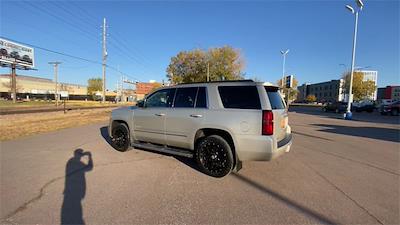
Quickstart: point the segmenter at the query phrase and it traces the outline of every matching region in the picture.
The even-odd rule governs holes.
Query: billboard
[[[34,49],[17,43],[13,42],[0,38],[0,62],[7,64],[11,64],[15,63],[16,65],[31,68],[35,67],[34,66]]]

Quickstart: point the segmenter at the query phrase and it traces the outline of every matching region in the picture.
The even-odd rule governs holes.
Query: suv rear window
[[[259,98],[259,94],[256,86],[219,86],[218,89],[224,108],[248,109],[261,109],[260,99]]]
[[[267,93],[271,106],[271,108],[272,110],[277,109],[284,109],[285,107],[285,103],[284,103],[282,98],[279,92],[278,93],[278,88],[265,86],[265,89]]]

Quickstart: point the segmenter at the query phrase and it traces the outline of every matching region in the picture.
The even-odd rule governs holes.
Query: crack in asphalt
[[[3,218],[2,217],[2,221],[7,221],[5,222],[13,223],[10,219],[17,214],[27,209],[29,205],[30,205],[36,202],[41,199],[44,195],[45,191],[45,189],[53,183],[63,178],[71,176],[80,171],[85,169],[88,166],[83,167],[75,170],[63,176],[61,176],[54,178],[47,182],[41,187],[38,195],[24,203],[15,210],[7,215]],[[126,161],[121,161],[105,163],[96,165],[94,168],[107,166],[115,164],[120,164],[134,162],[148,160],[158,159],[163,157],[165,156],[158,156],[156,157],[147,158],[141,159],[137,159]]]
[[[374,215],[367,209],[359,203],[344,191],[332,182],[326,177],[310,166],[306,164],[301,160],[301,162],[302,164],[310,169],[315,173],[338,191],[344,195],[344,196],[350,200],[361,209],[367,213],[367,214],[373,218],[380,224],[384,225],[384,223],[378,218]]]

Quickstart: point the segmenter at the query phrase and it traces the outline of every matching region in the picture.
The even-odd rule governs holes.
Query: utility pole
[[[106,99],[106,60],[107,56],[106,41],[106,34],[107,36],[106,29],[106,18],[103,18],[103,31],[102,35],[103,39],[102,44],[102,81],[102,87],[103,91],[102,96],[102,102],[105,103]]]
[[[16,66],[17,65],[13,64],[11,66],[11,84],[13,103],[16,103],[17,96],[15,95],[17,94],[16,87]]]
[[[120,73],[120,82],[121,82],[120,87],[120,91],[121,95],[120,93],[121,102],[125,102],[124,91],[124,86],[125,78],[121,71],[120,71],[120,67],[118,64],[118,69],[117,67],[119,73]]]
[[[211,81],[210,80],[209,69],[209,62],[207,62],[207,82]]]
[[[58,61],[54,62],[50,62],[48,63],[54,66],[54,70],[55,84],[55,97],[56,105],[57,107],[59,103],[58,86],[58,65],[62,63],[61,62],[57,62]]]

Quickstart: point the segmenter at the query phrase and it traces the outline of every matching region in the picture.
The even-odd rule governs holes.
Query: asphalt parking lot
[[[190,160],[139,150],[133,150],[123,153],[113,150],[107,142],[105,123],[73,128],[1,143],[1,224],[53,224],[68,223],[109,224],[113,223],[124,224],[262,224],[399,224],[400,174],[399,117],[383,116],[365,113],[355,114],[353,122],[340,119],[340,115],[324,113],[315,108],[292,108],[290,112],[290,123],[295,137],[291,152],[271,162],[244,162],[243,169],[222,179],[211,178],[201,173]],[[73,156],[76,150],[88,153],[83,156]]]

